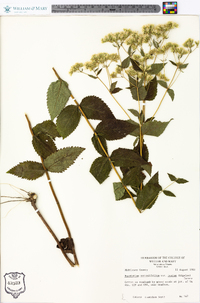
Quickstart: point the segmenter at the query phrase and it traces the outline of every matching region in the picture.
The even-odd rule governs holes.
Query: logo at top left
[[[9,7],[8,5],[5,7],[4,8],[5,12],[4,10],[5,13],[10,13],[11,7]]]

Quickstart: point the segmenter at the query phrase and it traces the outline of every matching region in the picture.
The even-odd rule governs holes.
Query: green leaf
[[[44,164],[47,170],[51,172],[62,172],[72,165],[78,156],[83,152],[84,148],[78,147],[68,147],[61,149],[52,154],[45,159],[44,160]]]
[[[171,181],[174,181],[179,184],[183,184],[189,182],[185,179],[181,178],[177,178],[173,175],[168,173],[168,175]]]
[[[100,184],[104,182],[108,177],[111,170],[111,165],[109,159],[105,157],[100,157],[96,159],[95,159],[90,169],[90,172],[96,179]]]
[[[108,120],[104,120],[97,125],[96,129],[96,133],[101,136],[108,140],[115,140],[120,139],[126,136],[132,132],[137,126],[128,122],[128,121],[121,120],[115,119],[106,119]]]
[[[47,104],[48,108],[51,118],[51,120],[54,120],[55,117],[59,115],[62,110],[65,106],[70,97],[71,93],[68,87],[68,86],[67,82],[66,82],[61,79],[54,82],[52,82],[49,87],[47,93]]]
[[[175,66],[176,66],[178,65],[174,62],[170,60],[169,61]]]
[[[143,135],[147,135],[159,137],[164,131],[172,119],[170,121],[166,122],[162,122],[154,120],[151,121],[151,120],[147,122],[142,125],[142,131]]]
[[[146,144],[143,142],[142,147],[142,156],[145,161],[148,161],[149,157],[149,152]],[[134,151],[140,155],[140,142],[138,142],[137,146],[134,147]]]
[[[105,103],[99,98],[95,96],[88,96],[83,99],[80,105],[83,111],[88,119],[95,119],[100,120],[109,119],[113,119],[115,118],[113,114],[109,108],[106,103]]]
[[[152,64],[150,69],[146,71],[148,72],[146,73],[153,75],[157,75],[164,67],[167,63],[156,63]]]
[[[51,137],[48,135],[44,133],[39,133],[36,137],[36,135],[33,136],[32,143],[35,150],[38,154],[40,156],[44,159],[53,153],[56,152],[57,149],[55,144]]]
[[[56,122],[57,128],[58,131],[63,138],[65,138],[71,134],[76,128],[78,125],[80,120],[81,114],[77,106],[73,105],[69,105],[62,110],[58,117]]]
[[[89,74],[88,75],[88,76],[94,79],[97,79],[97,77],[93,75]]]
[[[122,90],[121,88],[117,87],[112,91],[112,94],[114,94]]]
[[[33,127],[33,129],[32,129],[34,134],[37,135],[40,133],[45,133],[54,139],[57,137],[60,137],[60,135],[57,130],[56,127],[56,126],[52,120],[47,120],[40,123]]]
[[[129,185],[133,187],[138,188],[145,178],[145,176],[142,172],[142,169],[139,167],[135,167],[131,169],[124,175],[122,181],[124,185]]]
[[[149,181],[143,188],[143,189],[139,191],[136,202],[137,209],[144,210],[153,206],[158,197],[159,192],[163,189],[162,188],[159,184],[158,181],[158,171]]]
[[[176,181],[176,183],[181,184],[187,183],[188,181],[182,178],[178,178]]]
[[[168,87],[167,83],[165,81],[161,80],[157,80],[158,84],[159,84],[163,87],[167,89]]]
[[[134,131],[130,133],[130,135],[138,137],[136,136],[140,136],[140,129],[139,124],[132,120],[128,120],[129,122],[130,123],[134,125],[135,126],[135,130]]]
[[[130,63],[130,57],[129,56],[123,60],[121,64],[121,67],[124,68],[128,68]]]
[[[168,93],[172,100],[173,102],[174,98],[175,94],[174,95],[174,90],[170,89],[168,89],[167,92]]]
[[[112,152],[111,157],[110,157],[115,166],[126,167],[140,167],[144,165],[145,165],[149,167],[151,166],[150,163],[148,163],[139,155],[133,150],[129,149],[122,148],[118,148]]]
[[[45,171],[41,163],[36,162],[32,161],[25,161],[27,162],[22,162],[17,165],[9,170],[7,173],[9,173],[22,178],[30,180],[34,180],[42,176],[45,172]]]
[[[130,196],[127,192],[125,188],[121,182],[114,182],[113,185],[114,192],[115,196],[115,198],[117,201],[127,199],[125,198],[130,198]],[[135,195],[131,192],[129,191],[132,196],[134,197]]]
[[[167,190],[163,190],[163,193],[167,196],[176,197],[172,192]]]
[[[117,82],[116,80],[115,82],[111,83],[110,90],[111,94],[114,89],[115,89]]]
[[[158,49],[159,47],[159,43],[154,39],[153,38],[153,43],[154,47]]]
[[[168,173],[168,175],[171,181],[176,181],[178,179],[173,175]]]
[[[101,142],[102,145],[105,151],[107,152],[107,145],[106,141],[104,137],[100,136],[96,137],[98,136],[94,134],[92,138],[92,142],[94,146],[98,153],[105,157],[106,157],[106,155],[101,146],[100,143]],[[98,141],[100,140],[100,142]]]
[[[133,99],[137,101],[145,100],[147,93],[147,92],[144,86],[138,86],[134,87],[131,87],[130,89],[132,96]]]
[[[129,109],[130,112],[135,116],[139,118],[140,116],[139,112],[138,111],[133,109]]]
[[[168,87],[167,83],[166,82],[162,80],[158,80],[157,82],[163,87],[167,89]],[[174,94],[175,95],[173,90],[172,89],[168,89],[167,92],[171,98],[173,102],[174,98]]]
[[[132,76],[128,75],[130,86],[130,88],[129,89],[136,86],[137,84],[137,82]]]
[[[146,100],[150,100],[148,101],[154,100],[157,94],[157,80],[156,75],[145,87],[145,88],[147,92],[145,99]]]
[[[140,49],[140,53],[144,58],[145,54],[143,48]]]
[[[131,63],[134,70],[138,72],[143,72],[143,71],[140,67],[140,63],[137,61],[131,58],[130,59]]]
[[[182,64],[178,65],[179,69],[185,69],[188,65],[189,63],[185,64]]]

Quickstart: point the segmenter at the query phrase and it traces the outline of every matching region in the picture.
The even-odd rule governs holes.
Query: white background
[[[163,186],[168,185],[167,172],[188,179],[189,184],[176,186],[172,189],[178,197],[174,199],[162,196],[151,210],[140,215],[129,199],[116,203],[112,190],[112,182],[118,181],[114,174],[101,186],[88,172],[91,163],[98,155],[92,148],[90,141],[92,134],[83,118],[78,129],[67,139],[60,142],[60,146],[76,145],[86,147],[85,151],[71,168],[63,174],[51,175],[75,241],[80,264],[80,268],[71,268],[55,246],[54,241],[40,222],[29,204],[21,204],[6,215],[11,206],[7,204],[2,211],[2,259],[2,274],[13,271],[23,272],[26,276],[27,291],[17,299],[21,302],[65,302],[78,303],[91,302],[117,303],[122,301],[122,257],[124,251],[136,249],[143,252],[153,248],[157,251],[170,247],[175,250],[194,250],[198,253],[198,145],[199,138],[198,128],[198,51],[189,58],[189,66],[174,87],[176,96],[174,103],[167,97],[156,119],[166,121],[173,117],[174,119],[162,137],[148,139],[151,162],[155,163],[154,174],[159,168],[161,172],[160,181]],[[31,147],[31,138],[24,115],[27,113],[33,125],[49,118],[46,106],[46,92],[50,83],[56,79],[51,69],[54,66],[62,78],[66,80],[78,101],[87,95],[95,94],[108,102],[110,107],[116,111],[115,106],[101,86],[92,79],[77,75],[70,77],[68,72],[72,63],[88,61],[93,53],[104,51],[114,51],[107,45],[101,44],[101,38],[106,34],[128,28],[139,30],[144,23],[164,23],[168,17],[117,17],[95,17],[86,17],[2,18],[2,63],[2,147],[1,160],[2,182],[8,182],[27,190],[34,191],[38,194],[38,207],[52,225],[59,237],[64,237],[64,230],[61,224],[52,198],[45,177],[34,181],[26,181],[4,173],[22,160],[40,160]],[[197,18],[185,19],[174,17],[181,27],[172,34],[171,39],[179,43],[184,42],[189,36],[198,39]],[[2,293],[2,302],[14,302],[9,294]],[[129,107],[136,104],[130,99]],[[112,144],[118,147],[119,142]],[[152,114],[151,109],[147,114]]]

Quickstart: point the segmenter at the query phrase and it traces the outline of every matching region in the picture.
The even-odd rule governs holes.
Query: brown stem
[[[48,172],[44,164],[44,161],[42,157],[40,156],[43,167],[44,168],[47,179],[52,193],[58,208],[60,214],[63,222],[67,231],[69,239],[70,238],[72,238],[70,230],[65,218],[60,204],[54,189]],[[32,135],[33,137],[34,135],[30,121],[26,113],[25,116],[27,120],[30,131]],[[75,264],[77,265],[79,264],[78,261],[76,254],[75,249],[73,249],[74,258],[75,260]]]
[[[33,207],[37,214],[40,218],[48,230],[55,240],[62,253],[72,267],[73,267],[77,264],[75,263],[73,263],[67,255],[63,249],[58,239],[51,228],[46,221],[39,210],[38,209],[36,205],[36,201],[34,198],[31,202],[32,207]]]

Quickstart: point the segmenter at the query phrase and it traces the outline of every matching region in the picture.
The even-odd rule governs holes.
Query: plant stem
[[[139,212],[141,213],[141,211],[137,208],[136,203],[136,201],[135,201],[127,187],[123,184],[122,179],[119,174],[117,170],[109,156],[102,144],[100,139],[99,139],[98,135],[95,131],[93,127],[86,116],[81,107],[77,101],[71,93],[71,98],[72,98],[79,109],[81,113],[87,122],[89,126],[92,130],[95,136],[96,136],[99,143],[104,153],[108,159],[111,165],[118,177],[124,188],[132,200]],[[56,72],[54,68],[53,69],[53,70],[58,78],[59,79],[61,79],[57,72]]]
[[[117,170],[108,154],[102,144],[100,139],[99,139],[98,135],[95,131],[93,127],[87,118],[85,114],[79,104],[76,100],[72,94],[71,95],[71,96],[77,106],[86,120],[88,124],[92,130],[98,141],[104,153],[108,159],[111,165],[119,179],[123,186],[126,191],[134,203],[135,205],[136,206],[136,201],[135,201],[127,187],[123,184],[122,179]],[[137,208],[140,213],[140,210],[136,207],[136,208]]]
[[[73,267],[77,264],[75,263],[73,263],[67,255],[63,249],[58,239],[53,231],[46,221],[41,213],[38,209],[36,205],[36,199],[31,199],[31,204],[34,209],[48,230],[55,240],[58,246],[61,250],[62,253],[72,267]]]
[[[44,164],[44,161],[42,157],[40,156],[43,167],[45,171],[45,172],[48,182],[49,185],[54,198],[60,214],[63,222],[67,231],[69,239],[70,238],[72,238],[71,235],[71,233],[69,227],[67,223],[64,215],[59,201],[56,194],[54,189],[48,172]],[[34,135],[30,121],[27,115],[25,113],[25,116],[27,120],[30,131],[32,135],[33,137]],[[73,251],[75,262],[76,265],[80,264],[78,262],[78,260],[75,251],[75,250]]]
[[[171,88],[176,74],[178,70],[178,67],[177,67],[171,80],[168,87],[167,88],[158,106],[156,110],[151,118],[151,120],[154,118],[160,107],[167,93],[168,89],[170,89]]]
[[[110,91],[109,89],[101,79],[98,75],[97,77],[98,79],[104,86],[108,91],[112,97],[118,105],[123,111],[130,120],[131,120],[131,118],[127,112],[126,111],[117,100]]]

